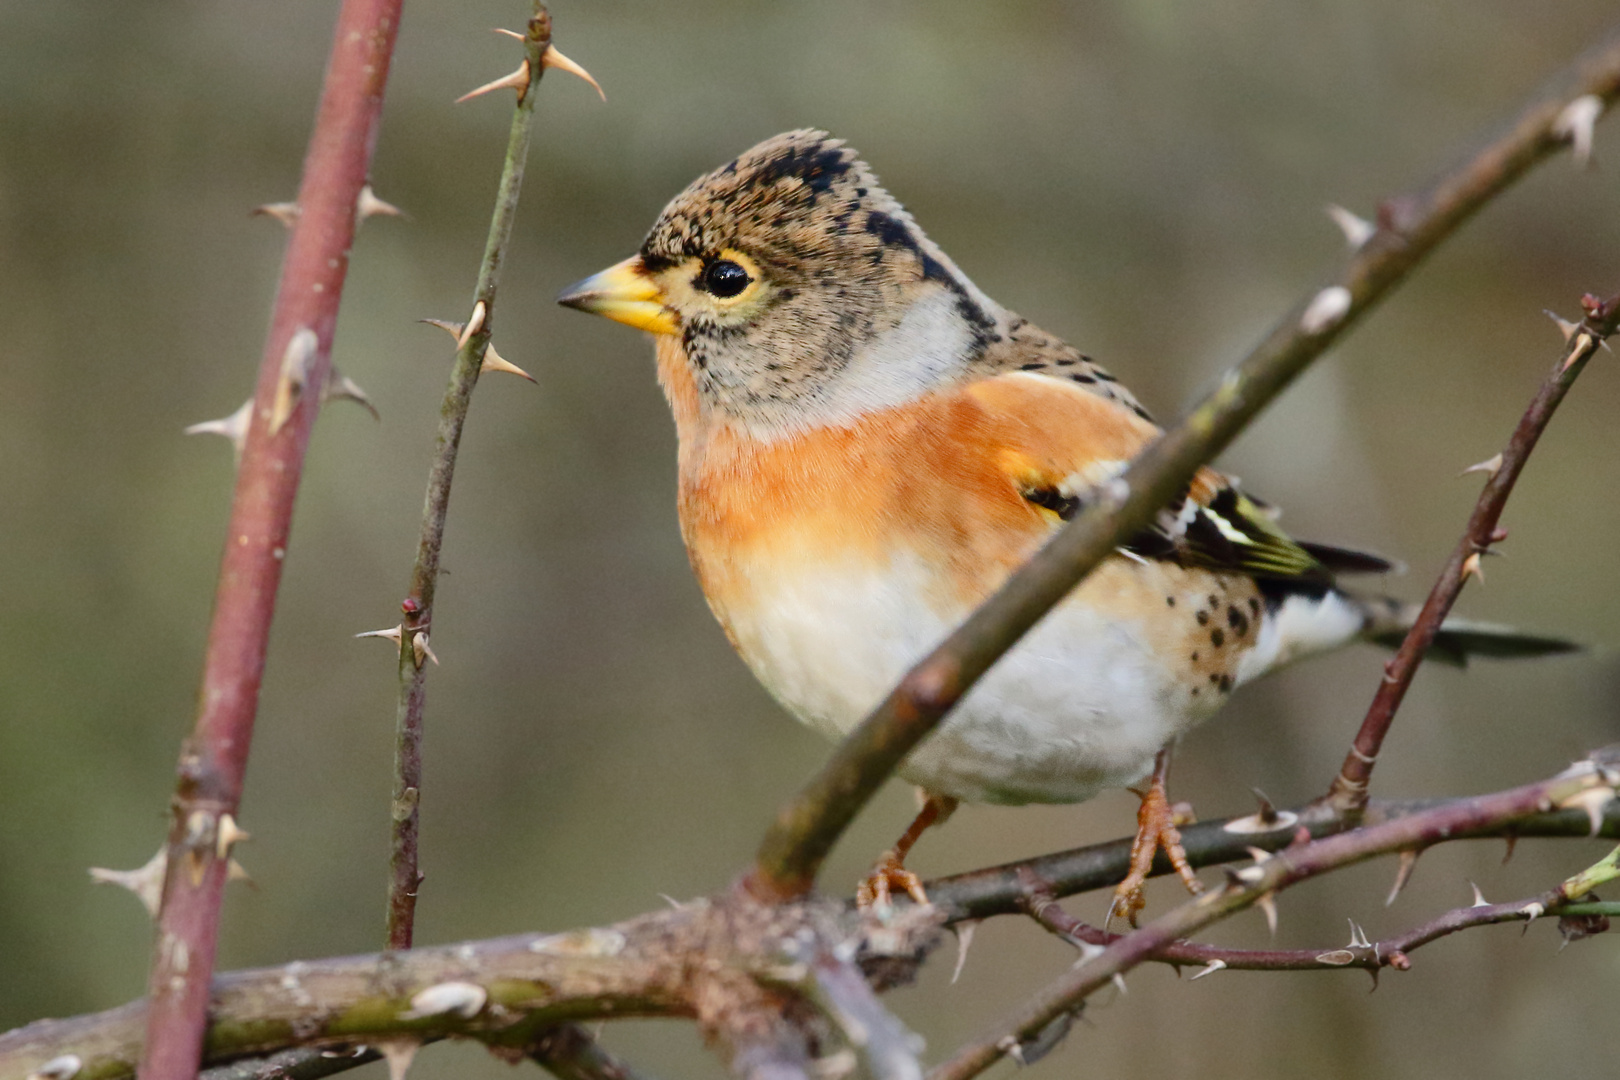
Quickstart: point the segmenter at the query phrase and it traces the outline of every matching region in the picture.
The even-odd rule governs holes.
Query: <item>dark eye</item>
[[[753,280],[744,268],[733,261],[721,259],[711,263],[704,269],[702,277],[703,288],[715,296],[721,298],[737,297]]]

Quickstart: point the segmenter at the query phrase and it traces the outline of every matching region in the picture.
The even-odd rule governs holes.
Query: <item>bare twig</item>
[[[1499,793],[1458,800],[1443,807],[1286,848],[1231,875],[1225,888],[1209,891],[1134,932],[1123,936],[1040,991],[992,1036],[970,1042],[929,1075],[929,1080],[968,1080],[1026,1041],[1032,1040],[1059,1018],[1072,1015],[1089,994],[1201,928],[1302,880],[1388,852],[1427,846],[1459,831],[1504,825],[1557,806],[1584,806],[1600,799],[1611,802],[1620,772],[1612,752],[1606,752],[1579,763],[1552,779]]]
[[[522,40],[526,55],[524,70],[535,72],[519,91],[494,209],[468,322],[459,328],[457,355],[441,407],[439,426],[424,504],[422,529],[408,592],[402,604],[398,659],[399,675],[387,930],[390,948],[410,948],[419,883],[418,842],[420,820],[421,752],[428,646],[444,531],[460,438],[490,340],[499,278],[516,213],[531,136],[536,87],[543,70],[541,58],[551,44],[551,21],[543,3],[537,1]]]
[[[1604,303],[1588,295],[1582,302],[1586,317],[1569,331],[1566,347],[1525,412],[1503,451],[1478,467],[1489,475],[1463,534],[1396,655],[1386,663],[1384,676],[1339,772],[1325,798],[1345,818],[1353,822],[1367,803],[1369,780],[1384,739],[1416,673],[1450,609],[1470,576],[1479,574],[1480,559],[1507,534],[1498,528],[1501,514],[1527,460],[1564,397],[1588,361],[1620,321],[1620,295]]]
[[[1181,940],[1174,941],[1146,959],[1176,967],[1200,966],[1210,970],[1312,971],[1317,970],[1366,970],[1375,973],[1386,966],[1405,971],[1410,967],[1409,954],[1422,946],[1463,929],[1511,921],[1529,922],[1546,915],[1561,916],[1571,911],[1563,891],[1555,889],[1534,897],[1506,904],[1475,904],[1452,910],[1396,936],[1369,942],[1358,927],[1353,928],[1351,940],[1347,945],[1305,949],[1236,949]],[[1059,938],[1084,949],[1108,947],[1124,937],[1068,916],[1049,895],[1036,891],[1027,896],[1026,907],[1032,918]]]
[[[931,732],[980,675],[1089,572],[1176,493],[1200,465],[1221,451],[1255,414],[1467,218],[1535,164],[1569,143],[1561,121],[1571,100],[1591,97],[1604,106],[1620,94],[1620,33],[1615,33],[1561,74],[1474,156],[1419,194],[1389,200],[1381,207],[1378,231],[1358,249],[1336,282],[1300,302],[1256,349],[1188,417],[1145,449],[1118,480],[1088,499],[1086,508],[930,655],[918,662],[884,701],[838,747],[819,773],[779,812],[761,844],[748,885],[762,899],[790,898],[808,892],[831,845],[909,751]]]
[[[565,1024],[542,1033],[528,1050],[530,1057],[560,1080],[650,1080],[644,1075],[605,1050],[581,1028],[572,1024]]]
[[[369,168],[399,16],[400,0],[345,0],[338,17],[330,60],[298,198],[300,212],[294,224],[261,366],[245,445],[242,450],[207,649],[196,726],[181,750],[168,842],[167,872],[148,987],[151,1000],[141,1074],[148,1080],[192,1080],[198,1065],[214,962],[220,906],[261,683],[266,647],[289,536],[293,504],[306,448],[329,372],[331,343],[356,223],[356,204]]]
[[[950,924],[1020,911],[1031,876],[1056,898],[1113,886],[1125,875],[1131,839],[1122,839],[927,881],[925,886],[929,899]],[[1296,841],[1301,828],[1315,838],[1343,830],[1342,822],[1326,808],[1318,806],[1287,812],[1297,819],[1292,825],[1265,834],[1230,830],[1228,826],[1243,819],[1206,820],[1181,829],[1190,865],[1202,867],[1248,859],[1248,848],[1274,851]],[[1586,810],[1573,808],[1536,813],[1505,827],[1493,827],[1482,831],[1464,830],[1449,833],[1445,841],[1512,836],[1585,838],[1595,834]],[[1366,809],[1364,824],[1379,824],[1450,807],[1466,799],[1395,801],[1373,800]],[[1601,818],[1597,835],[1620,839],[1620,804],[1610,804]],[[1153,867],[1156,874],[1171,872],[1168,862],[1161,856]]]

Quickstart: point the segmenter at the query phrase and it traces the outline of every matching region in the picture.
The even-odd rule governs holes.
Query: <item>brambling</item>
[[[658,374],[679,434],[679,519],[692,566],[726,635],[761,682],[796,718],[834,740],[846,734],[929,649],[991,593],[1160,431],[1137,400],[1095,361],[990,299],[930,240],[851,149],[820,131],[798,130],[769,139],[691,185],[665,208],[636,255],[567,289],[558,301],[653,333]],[[919,835],[963,801],[1069,803],[1144,782],[1137,840],[1113,909],[1133,918],[1156,850],[1163,846],[1189,889],[1196,889],[1163,787],[1170,743],[1223,706],[1235,687],[1299,658],[1360,639],[1396,644],[1409,624],[1410,608],[1340,590],[1335,574],[1389,570],[1379,557],[1289,539],[1267,506],[1241,492],[1232,479],[1205,467],[1158,519],[1091,574],[986,675],[898,771],[926,794],[921,814],[860,890],[863,902],[885,902],[895,886],[925,899],[902,860]],[[1529,655],[1570,649],[1569,643],[1478,625],[1449,624],[1436,648],[1441,655]]]

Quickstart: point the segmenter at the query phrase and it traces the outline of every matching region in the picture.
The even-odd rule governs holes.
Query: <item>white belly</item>
[[[900,767],[900,776],[926,789],[970,801],[1009,803],[1082,801],[1105,789],[1135,784],[1149,773],[1157,750],[1219,706],[1213,692],[1197,699],[1155,656],[1132,621],[1106,617],[1088,604],[1084,585],[1040,623],[979,682],[933,735]],[[897,562],[882,570],[824,565],[790,575],[750,576],[749,600],[717,613],[728,625],[743,657],[768,689],[803,722],[835,740],[847,733],[966,612],[940,613],[926,602],[928,574],[923,568]]]

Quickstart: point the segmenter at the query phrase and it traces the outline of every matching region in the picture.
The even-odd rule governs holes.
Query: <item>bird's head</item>
[[[822,131],[800,130],[773,137],[690,185],[665,208],[636,255],[565,290],[558,302],[678,340],[702,402],[763,434],[843,421],[876,408],[902,403],[957,378],[996,336],[1000,312],[927,237],[854,152]]]

